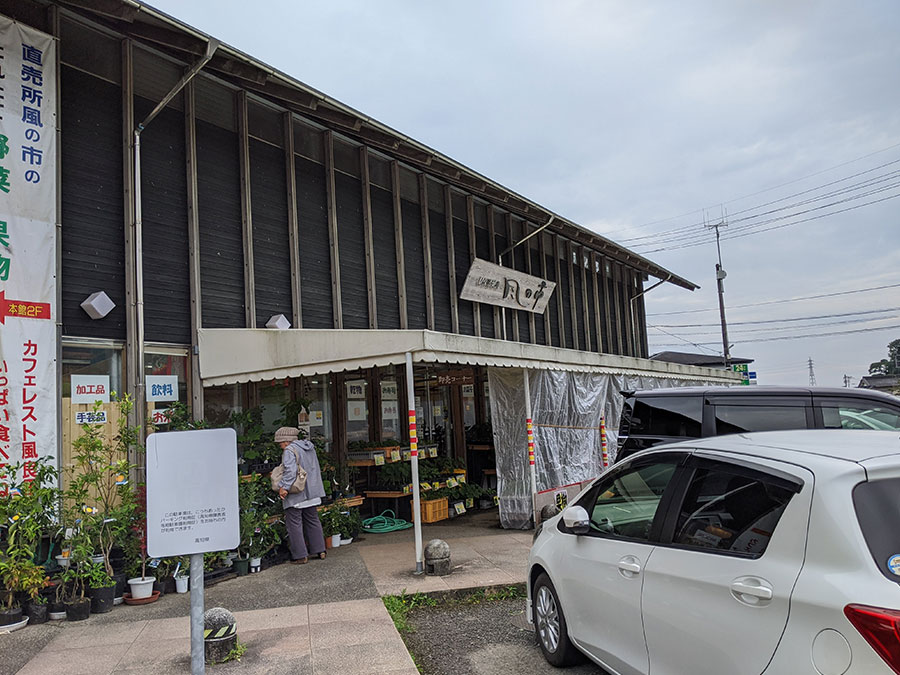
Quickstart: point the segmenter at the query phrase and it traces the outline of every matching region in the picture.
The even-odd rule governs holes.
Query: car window
[[[626,469],[601,482],[592,505],[587,509],[590,515],[591,530],[598,533],[634,539],[647,540],[660,500],[674,473],[677,464],[674,460],[653,463]]]
[[[717,435],[758,431],[765,431],[799,429],[808,428],[806,413],[806,408],[802,406],[749,405],[715,405],[715,422]]]
[[[696,469],[689,483],[676,525],[673,543],[694,548],[737,553],[756,558],[763,554],[782,514],[793,494],[791,490],[766,480],[762,475],[752,475],[723,463],[716,463],[715,467],[703,467]]]
[[[870,552],[877,566],[888,579],[900,583],[900,577],[894,570],[900,571],[895,561],[900,553],[900,546],[897,541],[896,533],[897,523],[900,518],[900,478],[888,478],[860,483],[854,488],[853,498],[856,514]]]
[[[702,396],[649,396],[649,397],[635,399],[630,411],[631,415],[629,435],[641,435],[696,438],[701,436],[702,406]]]
[[[824,428],[831,428],[882,430],[900,430],[900,413],[891,409],[861,401],[856,403],[822,401],[820,405],[822,412]]]

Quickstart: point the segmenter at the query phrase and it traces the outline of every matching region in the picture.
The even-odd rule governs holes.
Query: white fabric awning
[[[595,353],[508,341],[428,331],[400,330],[224,329],[200,329],[199,334],[199,354],[200,374],[204,387],[329,373],[404,364],[406,352],[411,352],[414,363],[436,363],[640,375],[735,384],[739,379],[738,374],[720,369],[690,366],[630,357]]]

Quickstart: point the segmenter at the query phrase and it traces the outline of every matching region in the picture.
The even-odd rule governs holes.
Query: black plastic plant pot
[[[249,574],[249,558],[235,558],[233,561],[232,568],[235,573],[239,576],[243,576]]]
[[[161,579],[156,579],[153,584],[153,591],[158,591],[161,598],[166,592],[166,588],[164,583]]]
[[[90,612],[96,614],[106,613],[112,610],[114,602],[116,586],[107,586],[109,587],[92,588],[90,592],[91,597],[90,608]]]
[[[45,623],[48,621],[48,604],[44,603],[35,603],[29,602],[26,606],[25,613],[29,618],[29,625],[33,625]]]
[[[114,598],[122,598],[124,593],[128,588],[128,582],[127,584],[128,575],[123,572],[112,575],[115,582],[114,590]]]
[[[21,607],[16,607],[10,610],[5,610],[0,611],[0,626],[9,625],[19,623],[22,619],[23,611]]]
[[[91,598],[84,598],[68,603],[64,603],[67,621],[78,621],[87,619],[90,615],[91,609]]]

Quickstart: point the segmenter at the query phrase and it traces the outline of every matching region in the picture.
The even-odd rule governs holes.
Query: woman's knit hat
[[[290,442],[298,440],[299,429],[293,427],[281,427],[275,432],[274,439],[275,443],[286,442]]]

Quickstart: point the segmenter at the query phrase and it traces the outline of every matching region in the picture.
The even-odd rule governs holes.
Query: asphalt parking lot
[[[407,619],[413,630],[401,633],[408,649],[422,673],[426,675],[497,675],[513,673],[520,675],[558,674],[575,675],[601,675],[605,672],[595,665],[588,663],[561,671],[546,662],[524,617],[524,601],[521,597],[497,600],[487,600],[471,604],[464,603],[412,609]]]

